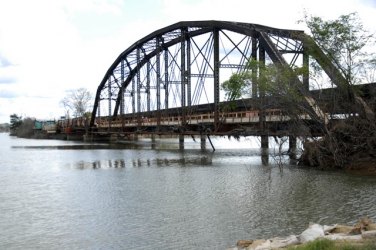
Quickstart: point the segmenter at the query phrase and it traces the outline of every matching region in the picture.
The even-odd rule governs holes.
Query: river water
[[[298,234],[311,222],[326,224],[339,223],[355,223],[360,216],[368,216],[376,221],[376,178],[356,176],[335,172],[325,172],[285,165],[282,172],[271,160],[269,166],[262,166],[258,148],[251,149],[245,140],[240,148],[234,148],[237,142],[224,139],[213,139],[214,145],[219,148],[215,152],[199,150],[199,143],[188,142],[184,151],[179,150],[174,140],[159,141],[156,149],[152,149],[149,140],[114,148],[104,144],[91,145],[74,142],[50,140],[28,140],[10,137],[6,134],[0,134],[0,249],[225,249],[236,244],[237,239],[247,239]]]

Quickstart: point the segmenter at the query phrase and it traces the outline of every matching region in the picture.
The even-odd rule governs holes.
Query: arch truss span
[[[179,114],[179,124],[184,125],[186,121],[186,116],[195,112],[204,104],[210,105],[214,118],[214,125],[220,124],[219,110],[220,102],[224,100],[224,94],[220,90],[220,82],[228,80],[232,73],[240,72],[245,69],[251,59],[264,63],[282,64],[291,67],[308,67],[308,58],[303,31],[280,29],[255,24],[223,21],[190,21],[179,22],[156,31],[139,40],[120,54],[107,71],[97,89],[91,120],[92,128],[98,119],[106,119],[110,128],[112,121],[121,119],[125,117],[132,117],[136,123],[141,124],[143,118],[154,118],[158,127],[162,117],[167,117],[172,111]],[[296,86],[307,99],[307,106],[311,108],[314,114],[320,115],[320,111],[316,106],[313,99],[309,97],[309,79],[308,75],[294,79]],[[262,96],[255,80],[250,83],[250,97],[256,98]],[[254,77],[258,78],[258,69],[254,69]]]

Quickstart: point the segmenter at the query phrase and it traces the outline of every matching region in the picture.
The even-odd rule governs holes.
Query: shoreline
[[[366,217],[361,219],[354,226],[342,225],[334,224],[336,225],[323,225],[310,223],[309,227],[300,234],[298,235],[290,235],[286,237],[275,237],[268,239],[242,240],[238,240],[235,247],[227,248],[227,250],[263,250],[286,249],[293,249],[296,247],[303,247],[310,244],[315,244],[315,242],[323,240],[332,241],[336,244],[348,244],[351,246],[354,244],[358,246],[366,245],[370,245],[376,249],[376,223]],[[327,248],[318,248],[322,250]]]

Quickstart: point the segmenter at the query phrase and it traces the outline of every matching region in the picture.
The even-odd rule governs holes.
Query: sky
[[[245,22],[266,25],[278,28],[307,30],[304,24],[296,23],[306,13],[328,19],[334,19],[343,14],[357,11],[367,30],[375,33],[376,0],[343,0],[339,1],[317,0],[266,0],[260,1],[248,0],[85,0],[0,0],[0,123],[9,122],[9,116],[14,113],[23,117],[34,117],[38,119],[57,119],[65,114],[60,102],[70,89],[86,88],[94,95],[99,84],[107,70],[119,54],[141,38],[156,30],[180,21],[197,20],[220,20]]]

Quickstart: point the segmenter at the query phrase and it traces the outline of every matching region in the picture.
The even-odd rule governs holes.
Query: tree
[[[307,109],[305,97],[299,90],[299,88],[295,85],[297,76],[303,75],[308,70],[303,67],[297,67],[291,68],[288,66],[262,62],[253,59],[248,62],[244,72],[234,74],[226,81],[221,84],[222,91],[224,90],[228,101],[233,101],[240,98],[251,91],[250,83],[257,85],[259,94],[258,104],[254,108],[259,110],[260,127],[261,131],[266,121],[265,110],[271,109],[272,110],[283,107],[283,112],[280,113],[280,120],[282,123],[287,115],[290,118],[288,122],[289,135],[299,135],[306,133],[309,137],[308,130],[305,123],[301,118],[301,114],[307,114],[314,115],[312,110]],[[283,149],[287,141],[287,137],[274,137],[278,150],[273,153],[272,157],[281,170],[290,151]],[[266,101],[264,97],[272,97]],[[257,69],[257,77],[254,73]]]
[[[10,116],[10,129],[11,135],[15,135],[17,130],[20,126],[22,123],[22,117],[17,115],[18,114],[13,114],[11,115]]]
[[[33,118],[27,117],[23,119],[20,125],[17,129],[16,134],[17,137],[26,138],[32,138],[34,135],[34,131],[35,119]]]
[[[35,119],[31,118],[28,117],[23,119],[22,117],[15,114],[11,114],[13,115],[10,115],[10,134],[18,137],[29,138],[33,136],[34,134],[34,125]]]
[[[346,15],[342,15],[336,20],[325,21],[319,17],[305,15],[304,21],[309,29],[313,38],[326,55],[334,64],[336,68],[340,71],[346,82],[348,93],[341,93],[342,102],[341,106],[345,107],[349,112],[358,114],[359,116],[349,117],[331,128],[325,136],[317,141],[306,144],[302,157],[302,161],[306,164],[323,168],[334,167],[344,168],[359,167],[376,168],[375,160],[376,156],[376,142],[375,107],[364,101],[354,90],[351,86],[372,78],[375,71],[375,55],[367,51],[370,45],[374,45],[374,35],[365,30],[357,13],[351,13]],[[315,73],[320,73],[321,69],[314,61],[311,65]]]
[[[242,96],[245,92],[245,88],[247,85],[246,83],[248,78],[246,73],[240,73],[238,74],[233,74],[230,78],[230,79],[226,81],[221,84],[221,87],[225,92],[226,97],[228,101],[233,101],[242,97]]]
[[[357,13],[351,13],[349,14],[339,16],[338,19],[326,21],[320,17],[314,16],[309,16],[305,14],[304,20],[300,20],[305,23],[309,29],[314,40],[342,73],[346,80],[350,85],[359,83],[366,79],[364,73],[364,69],[370,67],[375,61],[375,55],[366,50],[375,43],[375,39],[374,35],[365,30],[361,21]],[[313,60],[312,66],[316,72],[321,71],[317,64]]]
[[[308,70],[303,67],[295,67],[291,69],[288,66],[278,65],[270,63],[265,65],[265,64],[255,60],[250,60],[247,65],[244,72],[239,73],[235,73],[226,81],[221,84],[221,88],[225,91],[225,95],[228,101],[233,101],[240,98],[244,95],[250,92],[249,84],[257,84],[260,96],[273,96],[273,103],[269,103],[267,106],[257,107],[261,109],[273,108],[283,106],[291,117],[294,116],[298,117],[298,114],[310,112],[303,103],[305,103],[304,96],[300,93],[298,88],[293,84],[294,80],[297,76],[302,75]],[[258,77],[254,77],[253,71],[256,67],[258,69],[259,73]]]
[[[307,97],[299,91],[299,87],[293,79],[302,74],[308,69],[300,68],[288,68],[282,65],[270,64],[257,66],[258,70],[258,77],[252,77],[252,61],[246,72],[238,76],[232,76],[225,84],[226,97],[239,97],[240,90],[246,89],[246,80],[251,81],[258,86],[260,97],[267,96],[273,96],[272,101],[275,103],[268,103],[269,106],[284,107],[284,114],[290,117],[290,129],[309,131],[304,121],[300,119],[300,114],[308,114],[314,122],[322,125],[323,137],[310,143],[304,144],[304,151],[301,159],[304,164],[326,168],[334,167],[345,168],[366,163],[370,166],[376,168],[376,123],[374,115],[376,105],[364,101],[355,91],[352,86],[366,79],[366,70],[371,69],[371,73],[375,72],[375,58],[373,54],[367,52],[366,47],[374,40],[374,36],[365,31],[356,13],[346,14],[333,21],[325,21],[318,17],[306,16],[305,21],[311,32],[314,40],[310,39],[319,46],[324,54],[332,62],[339,73],[330,79],[339,81],[338,94],[343,102],[340,104],[344,113],[357,114],[339,122],[334,126],[329,127],[318,118],[311,109],[307,108]],[[317,61],[311,61],[314,75],[320,74],[322,70]],[[265,108],[261,98],[260,112]],[[316,53],[318,51],[310,50]]]
[[[79,88],[77,89],[69,90],[67,94],[61,101],[61,103],[65,109],[67,113],[70,111],[72,112],[74,117],[82,117],[88,112],[92,98],[91,94],[87,89],[83,88]]]

